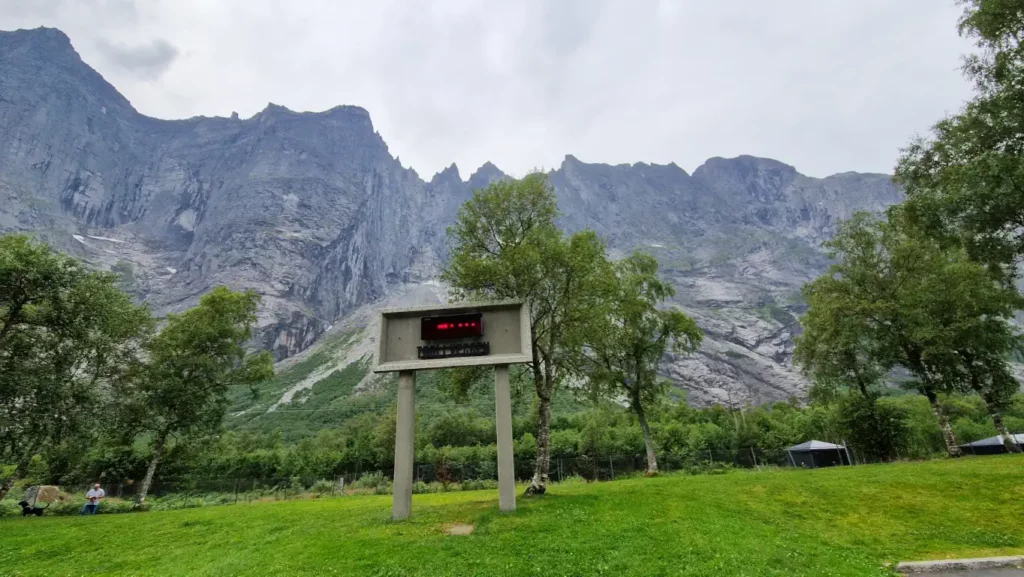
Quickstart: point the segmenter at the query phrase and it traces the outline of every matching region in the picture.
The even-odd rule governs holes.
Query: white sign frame
[[[492,366],[533,362],[530,325],[531,321],[529,307],[521,301],[507,300],[488,302],[467,302],[417,307],[382,309],[379,313],[378,340],[373,373],[399,372],[471,366]],[[387,361],[388,333],[389,321],[396,319],[420,318],[436,316],[481,313],[507,312],[511,309],[518,310],[520,354],[499,354],[431,359],[416,359],[397,361]]]

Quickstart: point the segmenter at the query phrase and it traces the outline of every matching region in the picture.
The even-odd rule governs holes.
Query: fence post
[[[759,467],[757,461],[756,454],[752,446],[749,449],[751,453],[753,461],[754,467],[758,469],[759,469]]]
[[[237,504],[238,498],[238,480],[237,477],[234,481],[234,490],[233,488],[234,496],[234,503]]]
[[[614,468],[613,463],[613,459],[609,457],[609,461],[611,480],[615,480]]]
[[[713,464],[714,462],[713,455],[711,450],[708,450],[709,457],[709,461]]]

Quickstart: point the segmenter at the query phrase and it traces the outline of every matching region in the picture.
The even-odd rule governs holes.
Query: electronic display
[[[448,340],[483,336],[482,313],[467,314],[427,317],[421,318],[421,339],[425,341]]]

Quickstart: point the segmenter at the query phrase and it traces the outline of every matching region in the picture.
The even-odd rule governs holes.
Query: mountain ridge
[[[297,112],[273,103],[249,118],[202,116],[165,121],[142,114],[78,56],[66,35],[51,28],[0,33],[0,231],[28,231],[102,269],[129,262],[134,292],[159,313],[184,309],[217,284],[257,290],[264,298],[258,340],[280,360],[300,354],[351,315],[401,294],[435,300],[434,279],[446,255],[445,229],[472,192],[508,175],[487,161],[465,179],[454,163],[425,180],[392,155],[365,108],[345,104],[319,112]],[[547,172],[559,202],[559,223],[569,232],[592,228],[605,239],[613,258],[638,249],[654,253],[678,293],[674,303],[693,315],[709,335],[704,349],[690,358],[665,358],[664,373],[688,391],[693,403],[770,401],[805,394],[807,382],[791,367],[792,337],[798,332],[799,286],[822,272],[827,263],[819,245],[834,233],[836,222],[858,210],[881,210],[903,197],[887,175],[848,173],[811,179],[781,161],[750,156],[709,158],[691,174],[675,164],[589,164],[568,153],[558,168]]]

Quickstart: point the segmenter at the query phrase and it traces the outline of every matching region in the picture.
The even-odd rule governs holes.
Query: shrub
[[[311,493],[318,497],[323,495],[332,494],[337,491],[337,487],[336,483],[330,480],[319,480],[314,483],[310,489]]]
[[[838,410],[838,418],[840,425],[849,436],[848,440],[869,460],[891,460],[906,450],[910,435],[909,412],[901,406],[879,402],[879,397],[875,395],[868,396],[852,393],[841,400]]]
[[[388,480],[382,472],[377,472],[364,475],[351,484],[352,488],[367,489],[375,488]]]
[[[498,482],[492,479],[480,479],[478,480],[469,480],[461,482],[461,490],[489,490],[498,488]]]

